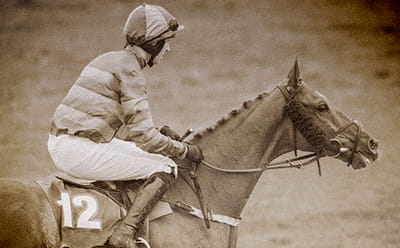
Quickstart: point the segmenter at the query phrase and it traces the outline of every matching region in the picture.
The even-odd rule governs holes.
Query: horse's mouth
[[[377,159],[377,155],[372,157],[368,156],[368,157],[364,155],[359,152],[356,152],[354,155],[353,159],[350,163],[354,170],[355,169],[361,169],[366,167],[370,165]]]
[[[359,147],[356,152],[344,145],[341,141],[337,139],[331,139],[329,143],[330,145],[325,149],[326,155],[338,158],[343,161],[348,163],[348,166],[352,166],[355,169],[359,169],[364,168],[372,164],[378,157],[377,141],[374,141],[376,145],[372,147],[365,148]]]

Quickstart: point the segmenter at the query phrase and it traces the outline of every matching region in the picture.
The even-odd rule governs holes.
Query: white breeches
[[[175,162],[169,158],[159,154],[151,153],[145,151],[137,147],[135,143],[114,138],[110,143],[95,143],[89,139],[75,136],[66,135],[54,136],[49,134],[48,149],[52,159],[57,167],[64,172],[74,177],[89,180],[102,180],[107,181],[126,180],[147,179],[153,174],[159,172],[171,173],[173,168],[177,166]]]

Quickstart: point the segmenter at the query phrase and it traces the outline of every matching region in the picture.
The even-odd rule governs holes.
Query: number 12
[[[78,195],[73,197],[72,202],[74,206],[80,207],[84,207],[84,202],[86,203],[86,207],[80,214],[78,218],[76,226],[77,228],[96,229],[101,229],[101,221],[95,221],[89,219],[94,216],[97,212],[98,206],[96,199],[92,196],[88,195]],[[68,193],[62,192],[61,195],[61,199],[56,202],[62,207],[63,217],[63,224],[65,227],[69,227],[73,228],[72,217],[71,197]]]

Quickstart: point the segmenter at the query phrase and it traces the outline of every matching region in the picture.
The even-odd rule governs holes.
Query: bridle
[[[263,172],[267,170],[278,169],[293,168],[297,168],[299,169],[314,162],[317,162],[319,174],[321,177],[321,168],[320,164],[319,159],[326,156],[322,152],[316,153],[312,153],[301,156],[297,156],[297,146],[296,129],[294,126],[294,135],[293,139],[295,158],[284,159],[284,160],[266,164],[259,168],[245,169],[224,169],[211,164],[204,160],[203,159],[200,163],[209,168],[216,171],[226,173],[252,173]],[[351,149],[344,148],[342,142],[336,137],[338,136],[352,126],[355,125],[357,129],[357,133],[355,139],[355,143],[351,151],[352,153],[348,162],[348,166],[352,165],[355,154],[358,150],[359,143],[361,135],[361,128],[359,123],[355,119],[348,124],[341,128],[333,134],[333,136],[328,140],[332,142],[337,142],[339,147],[337,154],[331,157],[339,157],[343,153],[348,151]],[[279,84],[277,87],[281,92],[287,102],[293,100],[298,93],[304,88],[304,83],[301,81],[298,87],[294,89],[293,88],[289,89]]]
[[[338,139],[336,137],[342,133],[347,129],[354,125],[356,126],[357,131],[355,139],[355,143],[352,149],[351,150],[351,155],[349,160],[347,166],[350,166],[353,162],[354,157],[355,153],[359,150],[358,148],[361,135],[361,127],[358,121],[357,120],[353,120],[353,121],[336,131],[334,137],[329,140],[332,141],[333,141],[338,143],[340,148],[344,147],[343,146],[342,142]],[[332,157],[338,158],[345,150],[343,150],[339,149],[337,154]]]
[[[332,137],[328,138],[329,141],[338,143],[338,153],[332,157],[337,158],[343,153],[349,150],[348,148],[345,148],[340,140],[335,138],[352,126],[355,125],[357,130],[354,146],[351,150],[351,154],[347,166],[350,166],[353,162],[355,154],[358,150],[359,143],[361,136],[361,126],[357,120],[352,120],[351,122],[343,127],[336,131]],[[320,164],[319,159],[326,156],[322,154],[324,152],[315,153],[307,155],[300,157],[297,156],[297,147],[296,128],[293,124],[294,130],[294,142],[293,140],[294,147],[295,159],[300,160],[311,157],[313,158],[299,165],[303,165],[308,164],[312,162],[317,161],[318,169],[320,177],[321,175],[321,168]],[[288,86],[285,87],[279,84],[277,87],[281,92],[285,99],[287,103],[293,100],[297,95],[304,87],[303,81],[300,77],[297,88],[295,88]],[[287,163],[291,166],[287,167],[292,167],[290,162]],[[267,165],[266,168],[267,168],[271,165]],[[295,166],[298,168],[300,166]],[[291,159],[292,162],[294,159]]]

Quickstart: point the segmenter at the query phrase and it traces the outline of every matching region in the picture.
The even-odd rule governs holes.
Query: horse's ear
[[[288,75],[288,86],[295,88],[296,88],[301,84],[302,80],[300,76],[300,73],[297,58],[296,59],[294,65],[290,71]]]

